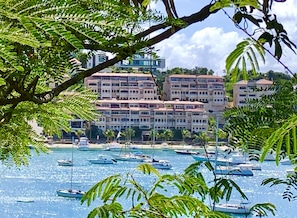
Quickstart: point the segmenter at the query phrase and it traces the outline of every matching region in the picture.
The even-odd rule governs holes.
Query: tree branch
[[[70,79],[66,81],[59,85],[55,88],[50,91],[33,95],[32,94],[26,95],[23,94],[18,98],[2,100],[0,101],[0,105],[5,105],[14,103],[22,101],[31,101],[38,104],[42,104],[51,101],[54,97],[59,95],[63,91],[80,81],[87,77],[88,77],[97,72],[115,64],[122,60],[123,60],[135,53],[144,47],[149,47],[154,45],[170,37],[182,29],[186,28],[192,24],[203,21],[212,14],[214,14],[219,10],[210,11],[210,7],[214,4],[209,4],[202,8],[200,11],[189,16],[185,16],[179,19],[184,22],[184,26],[178,26],[170,25],[166,22],[153,26],[146,30],[140,33],[135,36],[136,42],[133,46],[129,47],[125,47],[119,48],[119,52],[114,58],[100,64],[90,69],[80,72],[76,74]],[[162,29],[166,29],[165,31],[154,37],[148,40],[144,46],[143,38],[156,31],[160,30]],[[99,46],[85,45],[85,49],[97,50],[101,50]]]

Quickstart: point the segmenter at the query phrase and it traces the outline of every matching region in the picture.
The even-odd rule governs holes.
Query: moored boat
[[[131,153],[129,154],[122,154],[116,155],[112,154],[111,156],[116,160],[119,161],[123,161],[138,162],[143,162],[144,160],[145,159],[141,157],[133,154]]]
[[[88,151],[89,149],[89,141],[87,137],[80,137],[78,144],[78,150],[83,151]]]
[[[79,199],[83,197],[82,196],[86,193],[84,192],[79,190],[71,189],[60,189],[62,190],[57,190],[57,195],[63,197],[71,198],[75,198]]]
[[[58,165],[61,166],[73,166],[73,161],[69,159],[64,159],[66,160],[62,159],[64,160],[57,160]]]
[[[178,154],[189,155],[200,154],[198,152],[187,149],[177,149],[175,150],[174,151]]]
[[[242,203],[238,204],[221,203],[214,205],[214,210],[217,211],[225,213],[240,214],[244,214],[246,215],[251,213],[250,210],[251,208],[247,205]]]
[[[109,158],[106,156],[102,155],[98,155],[98,158],[94,159],[89,159],[88,161],[93,164],[112,164],[116,163],[116,160]]]
[[[215,171],[216,174],[219,175],[229,175],[246,176],[252,176],[254,175],[252,170],[248,167],[238,166],[229,166],[231,167],[223,166],[219,166]]]
[[[292,161],[288,158],[286,158],[282,160],[281,159],[280,164],[285,165],[292,165]]]
[[[203,161],[201,162],[209,161],[217,164],[217,166],[233,166],[241,164],[245,164],[246,162],[244,156],[240,155],[235,155],[229,158],[217,157],[216,159],[215,154],[201,154],[203,155],[198,154],[196,155],[192,155],[193,159],[197,161]]]
[[[166,169],[168,170],[172,168],[172,166],[169,161],[165,160],[158,160],[160,161],[152,162],[151,163],[151,164],[154,168],[159,169]]]

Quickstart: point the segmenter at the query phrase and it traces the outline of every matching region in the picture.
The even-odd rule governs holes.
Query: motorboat
[[[251,162],[247,162],[245,163],[244,163],[236,165],[236,166],[241,167],[246,167],[251,169],[252,170],[262,170],[261,165],[259,164],[255,164]]]
[[[61,166],[73,166],[73,161],[70,159],[63,159],[61,160],[57,160],[58,165]]]
[[[154,168],[159,169],[167,169],[167,170],[172,168],[172,166],[168,160],[157,160],[153,158],[151,159],[144,160],[144,162],[151,164]]]
[[[192,155],[193,159],[197,161],[203,161],[201,162],[209,161],[216,164],[218,166],[233,166],[241,164],[243,164],[247,163],[244,155],[233,155],[233,156],[229,158],[225,158],[220,156],[216,158],[216,155],[214,154],[201,154],[203,155],[198,154],[196,155]]]
[[[229,175],[246,176],[252,176],[254,175],[252,170],[248,167],[240,166],[219,166],[215,171],[216,174],[219,175]]]
[[[89,141],[87,137],[80,137],[78,144],[78,150],[83,151],[88,151],[89,149]]]
[[[121,154],[117,155],[111,154],[111,155],[115,160],[119,161],[123,161],[138,162],[143,162],[145,158],[142,157],[134,154],[132,153],[128,153],[130,154]]]
[[[271,152],[267,153],[264,159],[264,161],[275,161],[276,160],[276,156],[274,151],[269,151]]]
[[[93,164],[112,164],[116,163],[116,160],[106,157],[108,156],[103,155],[99,155],[98,158],[94,159],[89,159],[88,161]]]
[[[198,152],[187,149],[175,149],[177,150],[173,150],[178,154],[187,155],[191,155],[198,154]]]
[[[236,204],[224,203],[219,203],[214,206],[214,210],[217,211],[225,213],[240,214],[247,215],[251,213],[250,208],[251,210],[250,206],[247,205],[243,203]]]
[[[293,174],[295,172],[294,168],[290,169],[287,169],[286,172],[288,175]]]
[[[152,162],[151,164],[154,168],[159,169],[171,169],[172,167],[172,166],[169,161],[165,160],[160,160],[156,162]]]
[[[70,189],[63,189],[61,190],[57,190],[57,195],[63,197],[72,198],[81,199],[82,197],[82,196],[86,193],[80,190]]]
[[[280,164],[285,165],[292,165],[292,161],[288,158],[286,158],[282,160],[281,159]]]

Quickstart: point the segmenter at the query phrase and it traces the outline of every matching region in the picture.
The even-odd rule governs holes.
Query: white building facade
[[[163,83],[164,99],[167,100],[174,100],[178,99],[181,101],[196,101],[204,103],[206,111],[210,111],[220,112],[224,111],[228,103],[224,86],[224,82],[222,77],[218,76],[208,75],[185,75],[178,74],[172,75],[166,77]]]
[[[208,117],[205,113],[203,103],[197,102],[173,101],[149,100],[151,101],[141,100],[116,100],[112,99],[110,100],[98,100],[97,109],[102,115],[98,119],[96,123],[97,126],[104,131],[108,129],[121,130],[131,127],[138,127],[139,129],[146,130],[154,129],[158,130],[169,129],[187,129],[193,132],[197,132],[206,131],[208,126]]]
[[[158,99],[157,92],[157,87],[151,74],[131,73],[96,73],[91,76],[85,79],[85,85],[91,89],[98,94],[98,99],[102,99],[102,100],[106,99],[127,100],[137,100],[141,99],[148,100],[154,100]]]
[[[207,131],[208,125],[208,113],[205,112],[205,104],[197,101],[182,101],[177,99],[165,101],[159,99],[157,93],[157,86],[151,74],[135,73],[103,73],[99,72],[85,79],[85,85],[98,94],[98,101],[96,105],[97,109],[102,115],[95,121],[95,125],[104,132],[108,129],[120,131],[130,127],[133,128],[138,128],[142,130],[143,134],[147,134],[152,129],[160,130],[169,129],[187,129],[193,132]]]
[[[263,95],[269,95],[274,93],[274,90],[269,89],[272,86],[273,82],[269,80],[263,79],[261,79],[256,81],[251,81],[243,80],[238,82],[234,84],[233,91],[233,105],[234,107],[238,107],[245,106],[247,100],[258,99]]]

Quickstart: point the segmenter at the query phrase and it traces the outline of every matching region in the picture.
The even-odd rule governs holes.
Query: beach
[[[198,150],[203,151],[204,149],[203,147],[199,146],[179,144],[171,144],[163,143],[161,144],[153,144],[155,145],[147,144],[132,144],[126,145],[127,148],[136,149],[167,149],[174,150],[178,149],[187,150]],[[89,143],[89,149],[103,149],[108,148],[108,147],[113,145],[113,143]],[[50,143],[46,144],[48,148],[72,148],[73,144],[69,143]],[[211,150],[215,151],[215,146],[213,145],[209,145],[205,147],[208,151]],[[221,152],[229,148],[226,146],[221,145],[218,148]],[[125,146],[125,144],[117,144],[117,146],[121,146],[123,149]],[[74,147],[78,148],[78,144],[74,144]]]

